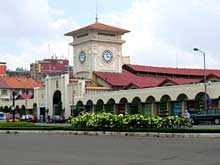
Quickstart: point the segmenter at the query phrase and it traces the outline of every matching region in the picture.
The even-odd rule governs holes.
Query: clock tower
[[[74,74],[76,78],[91,79],[94,71],[101,72],[109,72],[122,73],[122,67],[123,63],[122,58],[122,45],[125,41],[122,40],[121,36],[125,33],[130,32],[127,30],[112,26],[96,22],[96,23],[81,28],[70,32],[64,35],[73,37],[73,42],[69,44],[72,45],[74,49]]]

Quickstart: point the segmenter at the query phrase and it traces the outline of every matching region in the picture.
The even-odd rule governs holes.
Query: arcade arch
[[[128,100],[124,97],[120,99],[119,104],[116,105],[116,114],[121,114],[125,115],[128,110]]]
[[[194,100],[195,100],[194,108],[196,111],[200,111],[204,109],[205,107],[205,93],[203,92],[201,92],[196,95]],[[207,98],[206,102],[208,103],[209,96],[206,92],[206,100]]]
[[[103,100],[99,99],[96,104],[95,107],[94,112],[99,113],[100,112],[104,112],[104,104]]]
[[[167,95],[163,95],[160,100],[159,107],[159,115],[162,116],[166,116],[170,114],[171,108],[171,100],[170,96]]]
[[[93,112],[93,104],[92,100],[88,100],[85,107],[85,111],[89,113]]]
[[[85,108],[82,101],[80,99],[75,106],[74,110],[72,114],[73,116],[77,116],[82,112],[84,112],[84,108]]]
[[[56,90],[53,95],[53,114],[56,115],[63,115],[62,112],[62,105],[61,96],[61,92],[58,90]]]
[[[135,97],[129,105],[128,113],[133,115],[134,114],[139,114],[137,113],[141,114],[142,113],[141,100],[139,97]]]
[[[176,116],[178,116],[181,112],[183,115],[185,108],[186,110],[187,105],[188,97],[186,94],[182,93],[181,93],[177,96],[176,100],[171,102],[171,113],[169,114]]]
[[[152,96],[148,96],[143,104],[143,114],[148,116],[155,115],[156,115],[156,108],[157,104],[156,103],[156,99]]]
[[[108,101],[104,106],[105,112],[112,113],[116,112],[115,111],[115,100],[112,98],[108,100]]]

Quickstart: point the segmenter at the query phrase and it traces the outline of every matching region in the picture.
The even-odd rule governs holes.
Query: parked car
[[[202,111],[199,112],[191,115],[191,118],[193,122],[193,124],[198,124],[204,122],[209,122],[217,125],[220,124],[220,109],[218,108],[214,109],[210,109]]]
[[[7,113],[0,112],[0,122],[6,122],[7,120]]]
[[[32,115],[28,114],[26,115],[22,115],[22,118],[21,116],[20,121],[24,121],[35,122],[35,117]]]
[[[50,119],[50,122],[55,123],[65,123],[66,121],[65,117],[61,115],[52,115]]]
[[[13,114],[9,113],[7,113],[7,121],[13,121]],[[17,114],[15,114],[14,120],[17,121],[19,121],[19,115]]]

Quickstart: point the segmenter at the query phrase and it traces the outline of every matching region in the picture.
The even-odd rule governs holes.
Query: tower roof
[[[63,35],[68,36],[72,36],[81,31],[93,29],[103,30],[113,32],[118,32],[123,34],[129,32],[130,32],[130,31],[120,28],[104,24],[97,22],[93,24],[91,24],[89,25],[73,31],[69,32]]]

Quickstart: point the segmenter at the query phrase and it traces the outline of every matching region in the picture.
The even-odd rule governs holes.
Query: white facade
[[[102,105],[104,110],[106,106],[110,101],[115,113],[120,108],[123,103],[123,107],[127,112],[131,104],[137,100],[138,100],[138,109],[152,109],[151,114],[156,116],[159,103],[164,95],[170,98],[168,107],[171,109],[171,104],[178,101],[183,103],[181,107],[183,111],[185,106],[185,102],[194,100],[200,93],[204,93],[204,83],[182,85],[178,85],[148,88],[113,91],[108,91],[111,89],[108,85],[101,87],[94,86],[90,87],[86,86],[88,81],[93,81],[93,72],[110,72],[121,73],[122,71],[123,60],[122,51],[122,45],[124,42],[121,38],[122,33],[113,32],[111,31],[92,29],[80,30],[72,36],[75,40],[71,44],[74,48],[74,80],[70,80],[68,74],[55,77],[46,77],[45,82],[45,86],[42,88],[35,88],[34,93],[34,99],[27,100],[27,104],[31,107],[35,103],[37,106],[37,117],[39,120],[42,114],[46,117],[48,115],[53,116],[56,112],[55,104],[57,107],[57,102],[62,103],[60,109],[65,117],[68,118],[71,114],[71,106],[74,111],[73,105],[76,106],[80,105],[84,112],[89,105],[92,110],[96,104]],[[208,98],[214,100],[219,108],[220,88],[220,82],[214,82],[207,85],[207,90]],[[0,102],[2,106],[7,105],[11,105],[11,101],[9,102]],[[24,104],[24,100],[16,101],[16,104]],[[184,99],[180,100],[177,98],[183,94]],[[108,54],[103,54],[106,50]]]
[[[122,45],[125,41],[124,42],[121,38],[121,34],[116,32],[109,32],[108,30],[108,34],[105,30],[92,29],[92,30],[83,31],[79,31],[77,34],[73,35],[74,41],[74,42],[70,44],[74,47],[74,73],[75,77],[80,78],[91,79],[94,71],[107,72],[114,72],[121,73],[122,71],[122,63],[123,65],[122,56]],[[104,59],[103,54],[106,50],[110,51],[112,54],[111,60],[107,61]],[[84,57],[81,58],[80,55],[83,51]]]

